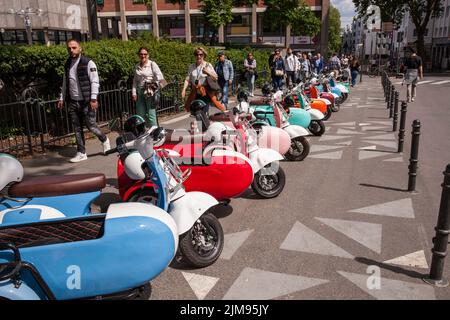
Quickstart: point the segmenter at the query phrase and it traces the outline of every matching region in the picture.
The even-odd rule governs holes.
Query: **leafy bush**
[[[97,65],[102,84],[115,84],[120,80],[128,80],[132,77],[135,64],[139,61],[137,53],[140,46],[149,48],[150,58],[158,63],[165,77],[169,81],[175,76],[180,80],[185,78],[189,66],[194,61],[193,50],[200,44],[187,44],[171,40],[156,40],[149,34],[145,34],[142,38],[125,42],[118,39],[111,39],[94,42],[87,42],[82,44],[84,54],[92,58]],[[48,46],[38,45],[31,46],[0,46],[0,78],[5,82],[5,86],[19,91],[35,80],[42,79],[48,83],[48,91],[56,93],[61,85],[64,72],[64,66],[67,56],[65,45]],[[244,71],[243,62],[250,50],[254,53],[258,66],[258,71],[268,70],[268,60],[269,52],[265,50],[252,50],[248,48],[243,50],[234,49],[226,50],[226,54],[233,63],[237,71]],[[215,65],[218,49],[205,47],[208,52],[208,61]],[[264,79],[258,79],[260,83]]]

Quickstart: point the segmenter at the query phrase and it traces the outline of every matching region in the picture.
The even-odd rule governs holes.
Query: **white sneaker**
[[[414,102],[415,100],[415,98],[413,98],[412,97],[411,102]]]
[[[76,156],[71,159],[70,158],[70,162],[75,163],[81,162],[82,161],[87,160],[87,155],[85,153],[77,152]]]
[[[102,143],[103,148],[103,152],[104,154],[111,149],[110,144],[109,138],[108,137],[106,141]]]

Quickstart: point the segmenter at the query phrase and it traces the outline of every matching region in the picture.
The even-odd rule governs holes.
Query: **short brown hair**
[[[81,46],[81,45],[80,41],[74,38],[72,38],[66,41],[66,45],[67,45],[71,42],[75,42],[79,45]]]

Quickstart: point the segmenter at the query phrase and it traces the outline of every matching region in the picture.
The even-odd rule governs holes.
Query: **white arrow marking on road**
[[[382,235],[382,225],[370,223],[354,221],[319,218],[315,218],[318,220],[336,230],[342,233],[348,237],[356,241],[362,245],[380,254],[381,253]]]
[[[388,202],[370,206],[352,210],[348,212],[362,213],[376,215],[389,216],[393,217],[406,218],[414,218],[415,216],[411,198],[407,198]]]
[[[367,285],[370,280],[371,274],[357,274],[340,271],[338,271],[339,274],[346,278],[368,294],[379,300],[432,300],[436,299],[434,288],[428,285],[400,281],[383,278],[381,278],[380,289],[369,289],[368,285]]]
[[[394,134],[392,133],[388,134],[380,135],[364,138],[366,140],[394,140],[396,139]]]
[[[419,80],[418,85],[429,83],[435,81],[433,80],[427,80],[425,81],[420,81]]]
[[[356,126],[356,122],[346,122],[344,123],[336,123],[332,125],[347,126]]]
[[[430,267],[429,266],[426,260],[425,254],[423,250],[421,250],[416,252],[392,259],[390,260],[384,261],[384,263],[397,265],[408,266],[412,267],[428,269]]]
[[[321,142],[325,141],[329,141],[345,139],[352,138],[352,136],[342,136],[328,135],[324,135],[318,140]]]
[[[336,143],[336,145],[338,145],[351,146],[352,145],[352,141],[348,141],[344,142]]]
[[[234,254],[247,239],[254,230],[249,230],[245,231],[231,234],[226,234],[225,236],[224,247],[222,252],[220,256],[221,259],[225,259],[227,260],[231,259]]]
[[[322,145],[318,145],[316,144],[311,146],[310,151],[311,153],[316,152],[325,151],[329,151],[339,149],[344,147],[340,146],[336,146]]]
[[[279,249],[294,251],[316,254],[334,256],[336,257],[353,259],[354,256],[320,235],[297,221],[281,245]]]
[[[376,146],[374,145],[371,146],[359,148],[359,150],[376,150]]]
[[[388,155],[386,152],[368,151],[364,151],[364,150],[359,152],[359,156],[358,159],[360,160],[364,160],[371,159]]]
[[[182,272],[182,274],[195,294],[199,300],[203,300],[214,286],[215,286],[219,279],[220,278],[211,277],[192,273]]]
[[[338,128],[337,134],[356,134],[358,135],[365,134],[360,132],[344,129],[340,128],[339,130]]]
[[[373,131],[379,131],[384,129],[385,130],[386,130],[386,126],[376,126],[372,127],[368,126],[366,126],[362,128],[362,131],[368,132]]]
[[[399,157],[395,158],[384,160],[382,161],[391,162],[404,162],[404,161],[403,157]]]
[[[362,141],[365,143],[374,143],[378,145],[384,146],[384,147],[397,149],[398,145],[396,142],[392,141],[383,141],[372,140],[368,141]]]
[[[328,280],[313,278],[309,278],[295,275],[271,272],[247,267],[242,272],[222,299],[227,300],[264,300],[273,299],[295,292],[330,282]]]
[[[337,160],[338,160],[342,159],[343,153],[343,151],[338,151],[334,152],[318,154],[313,154],[308,156],[308,158],[322,159]]]
[[[450,80],[445,80],[443,81],[432,83],[432,85],[439,85],[447,83],[450,83]]]

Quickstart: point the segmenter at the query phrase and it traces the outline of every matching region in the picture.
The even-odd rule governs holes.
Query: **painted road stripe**
[[[447,83],[450,83],[450,80],[445,80],[443,81],[432,83],[432,85],[439,85]]]

